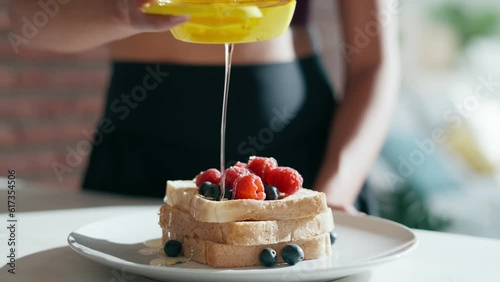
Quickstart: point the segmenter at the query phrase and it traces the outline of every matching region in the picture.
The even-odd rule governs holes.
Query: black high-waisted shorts
[[[99,124],[83,185],[85,189],[134,195],[164,197],[166,180],[193,179],[199,172],[208,168],[219,168],[220,127],[224,79],[224,66],[202,66],[167,64],[154,64],[131,62],[114,62],[104,115]],[[304,187],[311,187],[316,177],[323,158],[331,121],[336,105],[332,88],[318,56],[312,56],[292,62],[285,63],[243,66],[233,65],[228,105],[226,149],[226,162],[227,166],[239,161],[246,161],[252,155],[271,156],[278,160],[279,165],[293,167],[301,173],[304,179]]]

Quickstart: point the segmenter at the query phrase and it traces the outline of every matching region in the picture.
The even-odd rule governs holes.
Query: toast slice
[[[221,223],[226,222],[270,220],[281,220],[305,218],[314,216],[329,211],[324,193],[302,188],[294,194],[283,199],[271,201],[246,200],[237,200],[217,201],[209,200],[198,194],[198,189],[193,181],[180,181],[167,181],[166,195],[166,201],[167,205],[174,206],[183,211],[188,213],[197,220],[203,222],[216,222]]]
[[[311,217],[307,217],[296,219],[261,221],[245,221],[239,222],[217,223],[200,222],[186,212],[180,210],[175,207],[165,205],[160,208],[160,225],[163,230],[163,243],[167,241],[167,232],[170,232],[170,239],[174,239],[183,242],[185,237],[198,238],[216,243],[234,245],[248,245],[271,244],[282,242],[286,242],[299,240],[319,235],[333,230],[334,226],[333,218],[331,210],[322,213]]]
[[[252,266],[260,265],[259,256],[261,251],[266,248],[272,248],[278,252],[278,262],[282,262],[281,251],[285,245],[294,243],[298,245],[304,250],[305,260],[321,258],[330,255],[331,251],[330,237],[328,232],[323,234],[291,242],[284,242],[273,244],[268,244],[251,246],[233,245],[223,244],[192,237],[186,237],[183,246],[184,256],[191,257],[194,261],[218,268],[228,268]]]

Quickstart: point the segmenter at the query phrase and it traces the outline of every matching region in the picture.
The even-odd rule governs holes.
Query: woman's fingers
[[[165,31],[170,29],[189,20],[189,17],[185,16],[178,16],[156,15],[151,15],[143,14],[139,16],[139,20],[135,23],[134,27],[141,30],[146,31],[152,32],[157,31]]]
[[[189,17],[185,16],[156,15],[144,14],[143,9],[144,5],[155,0],[119,0],[120,4],[120,8],[124,10],[125,17],[127,17],[126,21],[130,28],[138,32],[154,32],[165,31],[170,29],[189,20]]]

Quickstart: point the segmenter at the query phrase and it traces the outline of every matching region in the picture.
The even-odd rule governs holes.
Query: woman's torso
[[[175,39],[168,31],[164,33],[146,33],[135,36],[116,42],[111,45],[111,52],[113,60],[126,61],[157,62],[165,62],[194,65],[222,65],[224,62],[224,49],[222,45],[195,44],[182,42]],[[295,26],[291,28],[281,36],[277,38],[261,42],[242,44],[238,44],[233,55],[233,63],[237,65],[259,64],[289,62],[297,58],[303,58],[315,52],[308,30],[304,27]]]
[[[104,118],[111,122],[113,131],[104,137],[101,145],[95,146],[85,185],[90,188],[107,189],[122,181],[119,186],[121,190],[131,188],[127,193],[133,193],[147,178],[150,187],[163,187],[165,179],[188,179],[197,171],[218,165],[220,120],[224,73],[224,47],[219,45],[190,44],[175,40],[169,33],[139,35],[113,44],[113,74],[110,82]],[[333,94],[327,78],[314,51],[313,45],[306,28],[302,24],[292,26],[283,36],[267,41],[237,45],[233,57],[234,66],[232,71],[227,125],[226,162],[230,163],[247,159],[251,155],[269,155],[278,158],[281,164],[294,167],[302,173],[307,184],[311,184],[320,165],[334,107]],[[161,191],[154,188],[150,193]]]

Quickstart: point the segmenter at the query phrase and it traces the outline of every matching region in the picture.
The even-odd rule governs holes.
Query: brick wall
[[[17,54],[7,38],[9,21],[6,12],[7,0],[0,0],[0,169],[0,175],[6,175],[9,168],[16,169],[18,177],[56,187],[78,188],[85,162],[75,167],[73,172],[65,174],[61,182],[57,177],[51,165],[55,161],[65,163],[67,145],[74,147],[83,138],[82,129],[92,130],[102,108],[103,95],[108,74],[107,50],[99,49],[81,54],[68,56],[57,55],[42,51],[20,49]]]
[[[21,48],[17,54],[7,38],[9,21],[6,12],[7,0],[0,0],[0,175],[6,175],[9,168],[16,168],[18,177],[55,187],[63,187],[69,189],[77,189],[85,166],[85,160],[70,173],[65,174],[60,182],[51,165],[55,162],[66,164],[67,146],[75,148],[78,142],[87,138],[82,134],[83,130],[92,130],[101,112],[104,92],[109,73],[107,49],[102,48],[81,54],[68,56],[57,55],[42,51],[28,50]],[[333,1],[317,1],[313,12],[315,24],[320,27],[323,35],[323,43],[327,46],[325,50],[331,50],[333,42],[332,13],[330,7]],[[329,69],[335,69],[335,55],[325,51]]]

